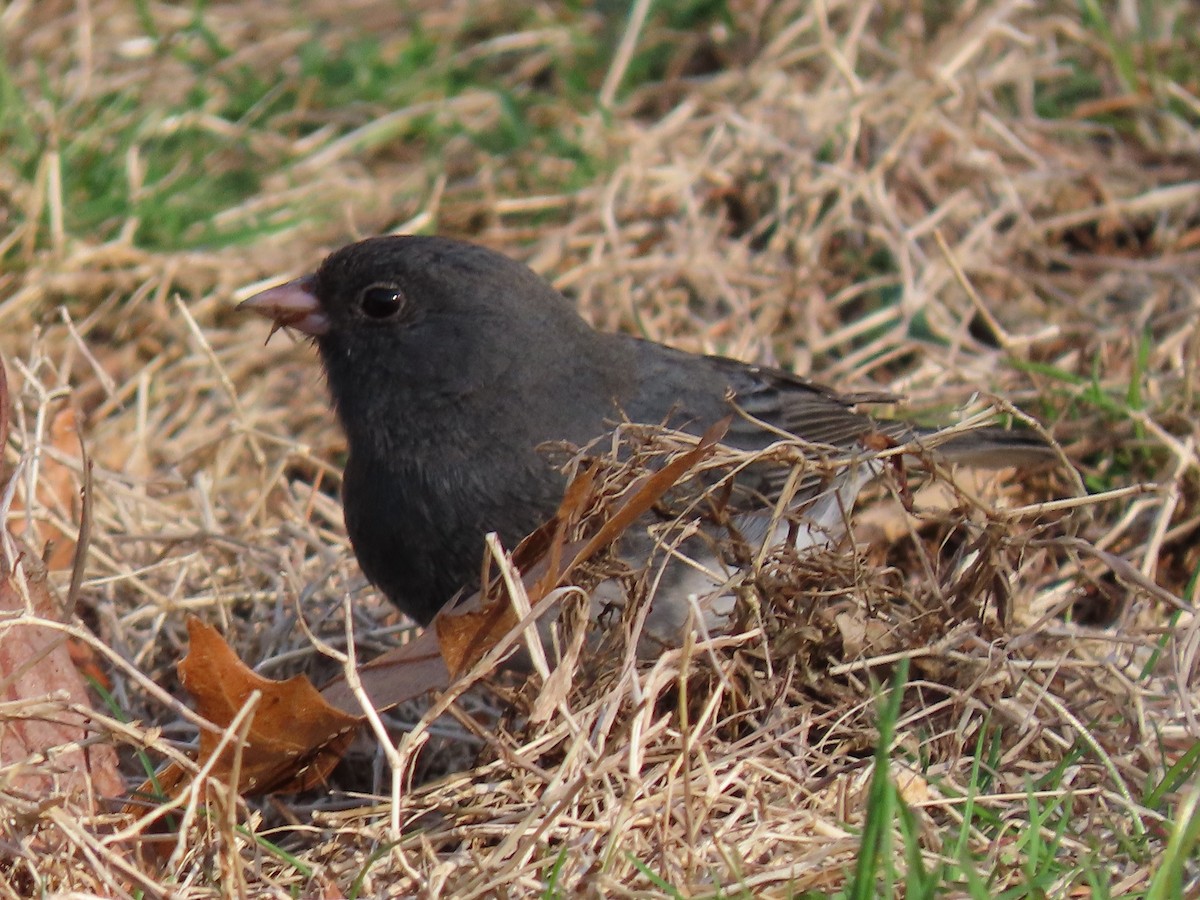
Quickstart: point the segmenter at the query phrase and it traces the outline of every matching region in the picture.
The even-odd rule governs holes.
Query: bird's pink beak
[[[327,333],[330,322],[315,293],[315,278],[310,274],[289,282],[261,291],[238,305],[238,310],[249,310],[273,321],[272,333],[279,328],[292,328],[309,335],[318,336]]]

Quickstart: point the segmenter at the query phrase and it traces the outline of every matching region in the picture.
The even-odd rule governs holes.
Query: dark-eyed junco
[[[244,302],[243,307],[315,338],[350,450],[343,485],[347,530],[363,571],[399,608],[424,625],[456,592],[478,580],[486,533],[494,531],[510,549],[553,514],[563,494],[564,476],[538,448],[551,441],[584,446],[624,419],[698,433],[733,413],[725,443],[747,451],[764,448],[788,433],[839,452],[868,454],[871,435],[904,444],[933,434],[901,422],[875,420],[853,409],[855,400],[781,370],[684,352],[651,341],[593,330],[555,288],[522,264],[480,246],[440,237],[388,235],[348,245],[329,256],[315,273],[267,290]],[[1003,466],[1050,458],[1052,450],[1036,434],[985,428],[949,440],[938,449],[948,459]],[[838,505],[851,504],[859,482],[879,468],[869,466],[852,479],[851,490],[833,495]],[[766,503],[779,473],[755,474]]]

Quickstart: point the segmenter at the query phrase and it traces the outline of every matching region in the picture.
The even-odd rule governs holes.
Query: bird
[[[478,244],[434,235],[384,235],[353,242],[329,254],[314,272],[259,292],[239,305],[272,321],[271,330],[290,328],[314,340],[347,445],[342,496],[347,534],[364,575],[399,609],[424,626],[450,602],[478,584],[487,534],[494,532],[509,549],[553,516],[563,496],[567,476],[544,452],[547,445],[587,446],[623,421],[663,426],[697,435],[727,420],[723,443],[740,450],[759,451],[790,435],[834,452],[866,459],[825,495],[825,510],[843,518],[859,488],[882,468],[871,460],[872,436],[884,435],[890,445],[936,440],[940,433],[897,420],[874,418],[858,409],[860,399],[781,369],[685,351],[646,339],[594,329],[557,289],[522,263]],[[988,426],[948,438],[936,451],[946,459],[999,468],[1054,459],[1058,452],[1036,431]],[[749,494],[761,502],[740,521],[770,522],[771,504],[787,479],[788,470],[770,465],[748,469]],[[811,503],[813,487],[796,492]],[[683,621],[678,607],[665,620]],[[679,579],[692,589],[695,578]]]

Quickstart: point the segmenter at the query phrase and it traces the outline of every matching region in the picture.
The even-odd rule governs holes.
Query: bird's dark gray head
[[[385,236],[364,240],[338,250],[326,259],[313,278],[313,290],[330,326],[316,338],[336,393],[343,378],[358,382],[384,375],[394,391],[408,385],[438,386],[447,397],[511,370],[518,360],[537,359],[541,350],[552,351],[547,335],[577,335],[590,330],[561,295],[524,265],[483,247],[439,237],[415,236]]]
[[[583,378],[605,380],[603,367],[588,365],[605,340],[581,319],[563,296],[523,264],[483,247],[446,238],[429,236],[382,236],[353,243],[332,253],[313,274],[260,293],[243,306],[315,337],[338,413],[354,445],[356,435],[381,440],[382,434],[364,435],[362,430],[388,428],[393,439],[408,429],[434,427],[438,410],[455,410],[452,421],[471,422],[473,412],[505,408],[510,420],[523,418],[531,406],[546,406],[544,418],[556,419],[569,408]],[[592,393],[609,396],[601,384]]]
[[[578,320],[569,302],[525,265],[487,248],[441,237],[423,236],[384,236],[366,239],[339,249],[326,259],[314,276],[314,290],[332,326],[327,333],[368,335],[372,340],[380,334],[407,331],[422,334],[462,318],[483,323],[482,332],[489,322],[509,321],[509,326],[523,329],[563,320]]]

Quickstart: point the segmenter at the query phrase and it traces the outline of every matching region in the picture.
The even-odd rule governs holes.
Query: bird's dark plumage
[[[401,609],[426,624],[447,600],[478,577],[485,533],[495,531],[509,548],[553,514],[563,493],[564,479],[537,448],[547,442],[589,443],[622,419],[701,432],[732,412],[730,397],[746,415],[736,415],[725,441],[742,449],[759,449],[779,436],[754,424],[753,418],[812,442],[850,450],[869,433],[881,431],[904,443],[922,433],[901,422],[876,422],[834,391],[777,369],[678,351],[653,342],[593,330],[555,289],[525,266],[482,247],[439,237],[393,236],[368,239],[337,250],[312,275],[259,294],[244,305],[284,325],[315,335],[337,412],[350,444],[343,491],[347,530],[364,573]],[[1038,437],[986,428],[973,439],[979,450],[999,448],[1013,460],[1050,453]]]

